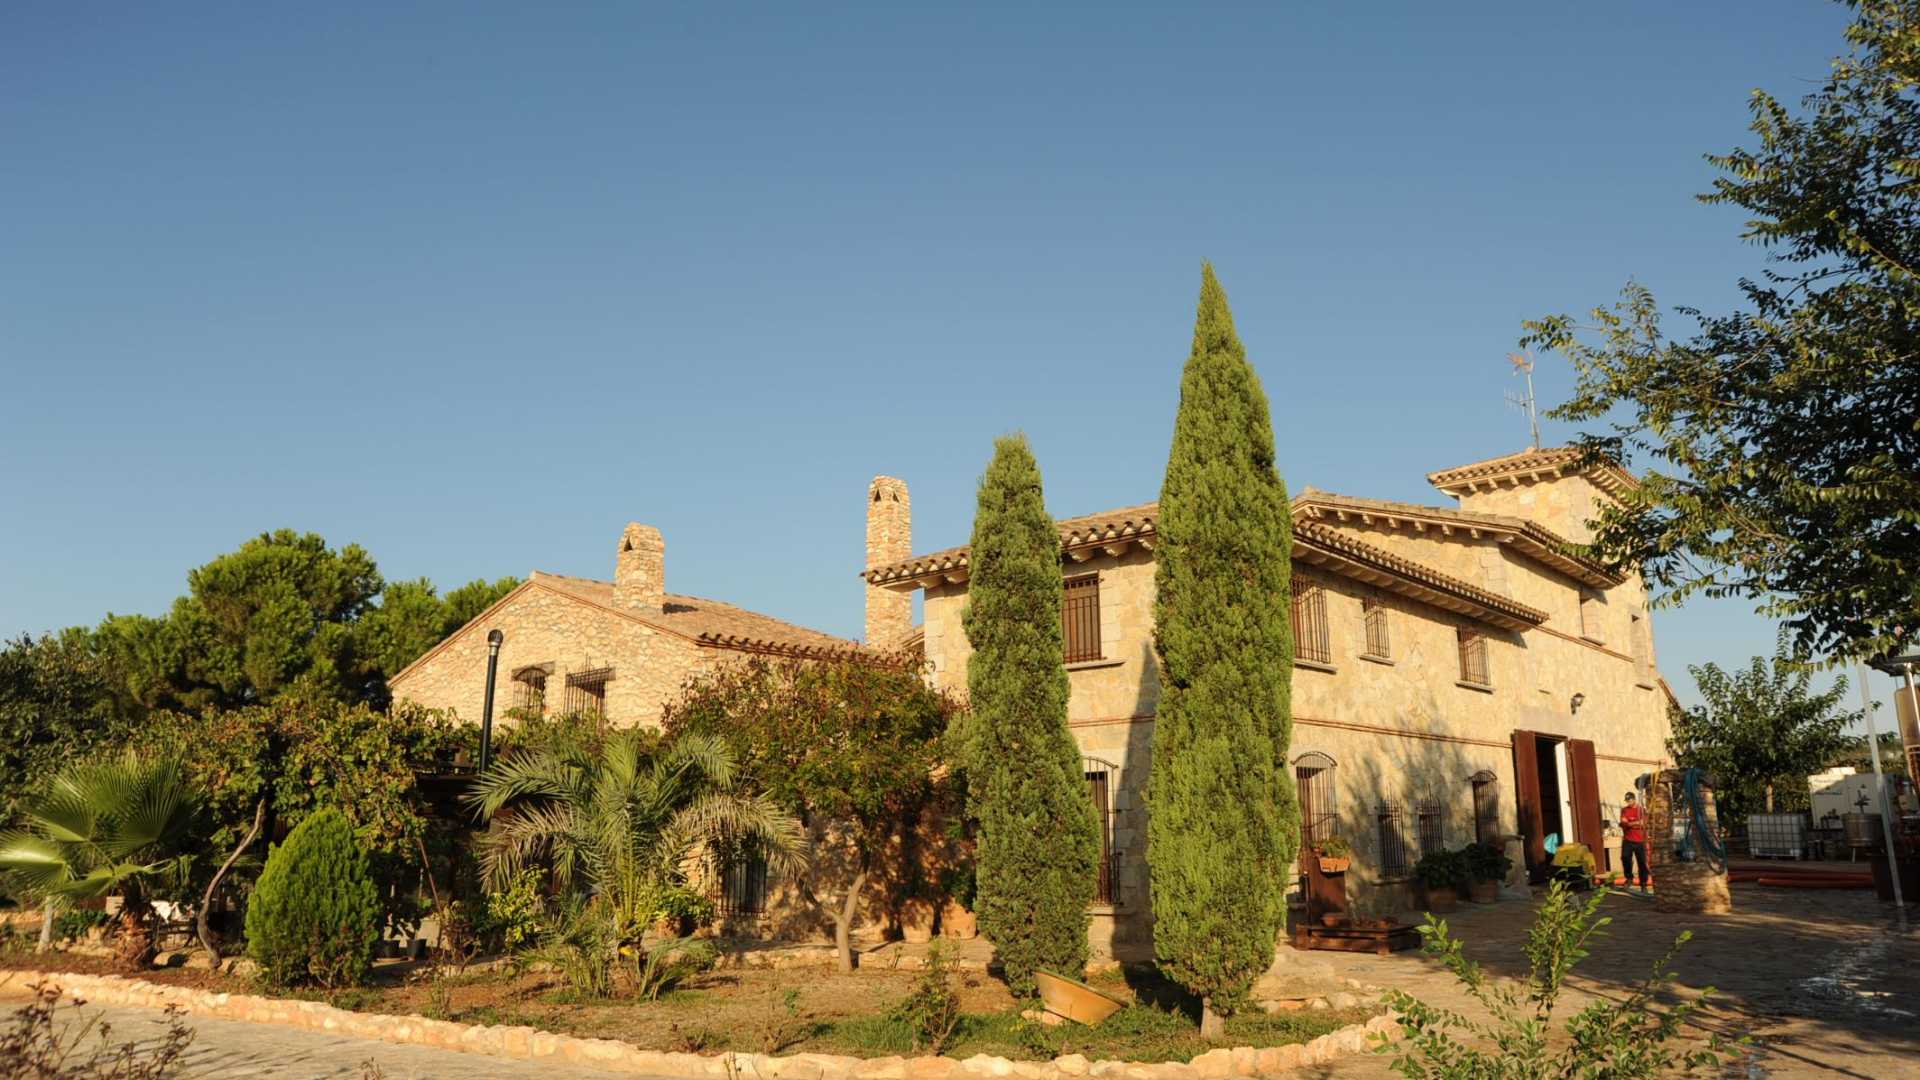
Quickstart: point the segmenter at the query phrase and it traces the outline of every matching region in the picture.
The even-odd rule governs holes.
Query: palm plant
[[[809,853],[801,823],[763,795],[737,789],[734,757],[722,739],[688,734],[666,742],[650,731],[615,732],[597,746],[565,740],[508,757],[477,779],[466,800],[493,826],[479,844],[482,869],[491,887],[504,887],[529,864],[545,864],[556,888],[570,899],[563,919],[544,947],[567,953],[564,970],[594,969],[594,977],[575,979],[581,990],[604,995],[613,966],[626,961],[635,976],[645,965],[640,933],[657,919],[660,896],[685,884],[689,868],[717,853],[751,848],[763,853],[772,872],[789,873],[804,869]]]
[[[122,899],[121,954],[128,962],[140,962],[151,952],[152,892],[155,885],[184,883],[193,857],[185,848],[201,807],[176,758],[143,756],[130,751],[120,757],[74,766],[56,775],[45,792],[25,803],[20,816],[24,827],[0,833],[0,876],[26,895],[53,902],[119,895]]]

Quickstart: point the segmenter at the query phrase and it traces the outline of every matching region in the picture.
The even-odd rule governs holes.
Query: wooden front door
[[[1540,880],[1546,875],[1547,857],[1545,852],[1538,757],[1538,737],[1534,732],[1517,730],[1512,735],[1518,825],[1523,842],[1524,859],[1530,880]]]
[[[1572,802],[1575,819],[1574,830],[1577,839],[1591,850],[1597,861],[1602,860],[1603,852],[1602,822],[1594,745],[1591,741],[1575,739],[1567,743]]]

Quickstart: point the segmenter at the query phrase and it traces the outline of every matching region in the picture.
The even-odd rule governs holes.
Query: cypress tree
[[[1061,612],[1063,581],[1058,530],[1045,509],[1040,471],[1023,435],[998,438],[993,458],[981,480],[971,542],[969,600],[962,621],[973,650],[968,677],[972,714],[966,725],[969,793],[978,827],[976,910],[982,932],[994,943],[1010,987],[1019,995],[1033,994],[1035,968],[1081,978],[1087,959],[1088,907],[1097,891],[1098,826],[1076,745],[1066,725],[1069,688],[1065,670]]]
[[[1156,523],[1155,644],[1162,672],[1148,787],[1148,843],[1156,953],[1162,970],[1202,999],[1202,1034],[1220,1037],[1223,1017],[1271,963],[1284,914],[1285,875],[1298,847],[1298,805],[1287,763],[1291,723],[1290,515],[1288,495],[1277,471],[1268,402],[1236,334],[1224,290],[1205,264],[1197,316]]]
[[[368,859],[349,820],[337,809],[328,808],[308,816],[271,852],[247,908],[245,922],[249,952],[269,981],[281,986],[313,983],[330,988],[360,984],[366,978],[380,934],[381,910]]]

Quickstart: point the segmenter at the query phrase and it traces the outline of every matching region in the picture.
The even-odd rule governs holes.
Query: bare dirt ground
[[[1694,935],[1672,966],[1682,988],[1715,987],[1717,992],[1703,1025],[1728,1037],[1752,1036],[1750,1052],[1729,1067],[1728,1075],[1746,1078],[1872,1078],[1920,1077],[1920,929],[1899,927],[1892,906],[1877,901],[1871,891],[1789,889],[1736,884],[1732,916],[1676,915],[1658,912],[1647,898],[1610,896],[1603,910],[1615,920],[1570,981],[1562,1012],[1569,1014],[1599,996],[1617,998],[1644,977],[1682,929]],[[1417,951],[1389,956],[1313,953],[1344,975],[1382,986],[1397,986],[1433,1003],[1480,1014],[1449,973]],[[1516,976],[1526,972],[1522,945],[1532,918],[1522,902],[1510,901],[1488,906],[1466,905],[1447,919],[1455,936],[1468,942],[1468,955],[1498,974]],[[1343,1078],[1388,1077],[1386,1061],[1364,1059],[1340,1064],[1318,1075]]]

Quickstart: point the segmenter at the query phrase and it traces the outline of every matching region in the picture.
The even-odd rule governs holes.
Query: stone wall
[[[611,667],[614,675],[606,685],[605,714],[617,726],[657,724],[663,705],[676,696],[689,676],[742,654],[699,646],[684,638],[543,586],[538,573],[483,618],[470,624],[393,681],[394,697],[453,711],[470,723],[480,721],[486,681],[488,630],[498,628],[504,635],[499,661],[494,711],[496,725],[521,701],[522,685],[514,681],[514,672],[532,665],[551,665],[545,692],[549,712],[564,708],[566,674]]]

